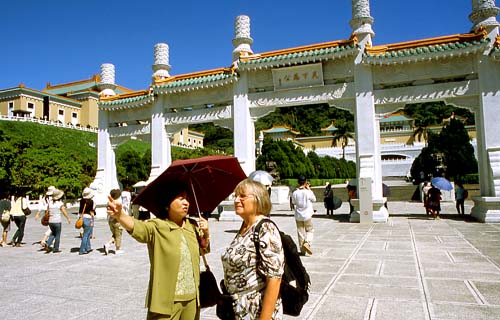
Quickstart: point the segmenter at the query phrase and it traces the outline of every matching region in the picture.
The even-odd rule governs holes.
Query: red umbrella
[[[137,195],[133,202],[146,208],[156,215],[160,212],[168,205],[167,201],[179,190],[179,185],[185,186],[189,195],[191,204],[189,210],[190,214],[205,212],[211,212],[230,194],[231,194],[238,183],[246,178],[246,174],[243,171],[237,159],[231,156],[207,156],[200,158],[174,161],[166,170]]]

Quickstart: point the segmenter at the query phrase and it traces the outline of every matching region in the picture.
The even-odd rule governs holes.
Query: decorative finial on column
[[[253,40],[250,36],[250,18],[245,15],[241,15],[236,17],[234,25],[235,31],[235,35],[233,40],[233,44],[234,48],[232,55],[234,62],[238,60],[241,54],[245,55],[246,54],[253,54],[251,47]]]
[[[98,85],[98,88],[102,91],[98,94],[101,96],[112,96],[117,94],[113,91],[116,87],[115,80],[115,68],[113,64],[107,63],[105,63],[101,65],[101,81]]]
[[[477,31],[478,28],[482,27],[489,28],[496,27],[500,25],[496,18],[500,10],[495,4],[495,0],[472,0],[472,12],[469,16],[469,20],[473,23],[472,31]]]
[[[352,0],[352,18],[350,24],[354,34],[358,36],[358,41],[364,35],[370,35],[369,41],[371,44],[371,38],[375,35],[372,29],[372,25],[374,21],[373,17],[371,17],[370,12],[369,0]]]
[[[154,82],[154,78],[162,79],[170,77],[169,71],[171,67],[169,63],[169,46],[165,43],[159,43],[154,46],[154,64],[151,66],[154,72],[152,76]]]

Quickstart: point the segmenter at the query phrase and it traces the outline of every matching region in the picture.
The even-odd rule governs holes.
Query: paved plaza
[[[432,220],[423,214],[422,204],[407,202],[389,202],[391,215],[387,223],[363,224],[346,222],[348,206],[345,202],[333,217],[324,215],[323,203],[314,203],[319,213],[314,217],[315,237],[312,257],[302,257],[312,281],[310,299],[299,318],[285,317],[285,319],[371,319],[500,319],[500,225],[477,223],[469,218],[456,215],[453,203],[444,203],[442,220]],[[40,250],[38,242],[46,229],[33,219],[34,214],[28,218],[24,247],[18,248],[8,247],[0,248],[0,298],[2,309],[2,319],[11,320],[50,319],[144,319],[147,310],[143,307],[149,272],[149,264],[146,246],[133,240],[128,234],[124,234],[123,254],[105,256],[101,248],[110,235],[107,224],[103,219],[96,222],[95,237],[92,241],[94,252],[83,256],[78,255],[79,239],[77,230],[71,225],[63,224],[62,254],[48,254]],[[239,222],[210,220],[212,251],[208,256],[209,263],[217,278],[223,277],[219,254],[239,229]],[[274,207],[272,214],[281,229],[296,238],[294,219],[287,205]],[[201,319],[216,319],[214,308],[202,309]],[[472,203],[468,201],[465,207],[469,213]],[[16,228],[12,227],[9,240]]]

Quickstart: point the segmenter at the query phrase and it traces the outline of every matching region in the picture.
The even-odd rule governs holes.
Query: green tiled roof
[[[230,80],[236,79],[236,74],[224,73],[219,73],[198,77],[188,78],[176,80],[171,81],[164,84],[158,84],[153,86],[153,91],[158,91],[156,90],[162,91],[170,89],[175,89],[187,87],[196,87],[213,84],[217,82],[224,82]]]
[[[59,95],[68,93],[69,92],[83,91],[88,90],[94,88],[97,90],[97,82],[91,81],[93,82],[87,82],[75,84],[74,85],[62,86],[53,88],[49,88],[45,90],[46,92]]]
[[[103,108],[110,108],[120,106],[130,106],[130,107],[138,105],[143,105],[149,103],[153,101],[153,94],[149,93],[150,94],[136,96],[113,100],[107,101],[101,101],[99,105]]]
[[[304,59],[315,58],[323,56],[328,55],[339,53],[356,48],[356,44],[350,44],[348,45],[344,45],[308,50],[286,53],[282,54],[278,54],[255,59],[243,60],[239,62],[239,67],[250,67],[255,65],[273,63],[278,63],[284,61],[296,59]]]
[[[482,47],[485,43],[489,42],[489,38],[482,38],[482,39],[469,42],[457,42],[438,44],[406,49],[387,51],[387,52],[378,54],[364,53],[363,56],[371,61],[375,62],[379,60],[383,60],[395,58],[412,57],[429,54],[433,54],[446,53],[452,51],[473,49]]]
[[[380,118],[380,123],[400,122],[411,121],[412,121],[412,119],[404,116],[403,115],[400,115],[396,116],[391,116],[385,117],[381,119]]]

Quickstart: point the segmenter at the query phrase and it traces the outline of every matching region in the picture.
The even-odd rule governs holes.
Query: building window
[[[64,115],[64,110],[60,110],[62,109],[58,110],[58,114],[60,115]]]
[[[72,118],[77,119],[77,113],[75,112],[72,113]]]
[[[8,108],[9,110],[13,110],[14,108],[14,102],[12,101],[8,103]]]
[[[27,105],[27,109],[30,110],[34,110],[34,104],[30,102],[28,102]]]

